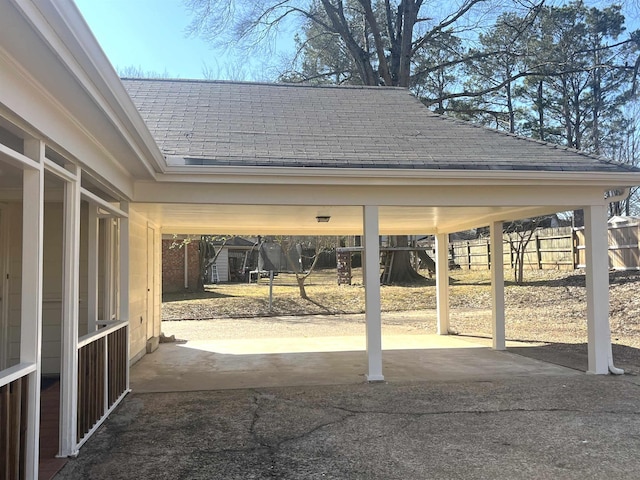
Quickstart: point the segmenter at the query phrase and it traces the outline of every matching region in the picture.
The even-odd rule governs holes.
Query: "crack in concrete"
[[[333,421],[327,422],[317,425],[309,430],[300,434],[288,437],[283,439],[276,443],[276,447],[278,448],[284,444],[294,441],[303,439],[310,436],[316,432],[329,426],[341,423],[350,418],[356,416],[356,414],[349,414]]]
[[[251,424],[250,424],[248,433],[255,443],[264,449],[267,456],[268,456],[270,465],[265,473],[274,478],[282,477],[282,473],[278,473],[278,465],[275,457],[277,446],[275,447],[263,441],[255,430],[257,423],[260,419],[260,398],[265,396],[261,393],[254,390],[254,395],[251,396],[251,402],[254,408]]]
[[[564,408],[512,408],[489,410],[448,410],[429,412],[406,412],[379,410],[363,410],[351,409],[344,407],[332,406],[334,409],[347,412],[354,415],[366,414],[383,415],[408,416],[413,417],[431,416],[461,414],[490,414],[501,413],[524,412],[542,412],[552,413],[556,412],[567,413],[577,413],[592,414],[596,413],[607,414],[640,415],[640,412],[634,411],[592,410]]]

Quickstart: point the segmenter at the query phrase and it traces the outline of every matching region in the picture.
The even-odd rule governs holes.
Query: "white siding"
[[[228,248],[223,248],[216,260],[216,265],[218,274],[218,278],[220,282],[229,282],[229,252]]]
[[[62,278],[63,244],[63,205],[59,203],[45,203],[44,218],[43,265],[43,294],[42,317],[43,326],[42,343],[42,374],[60,373],[61,342]]]
[[[140,358],[146,352],[146,342],[149,338],[148,331],[148,322],[154,322],[153,336],[160,336],[160,318],[161,276],[160,268],[161,244],[161,234],[156,230],[155,238],[155,260],[154,264],[155,272],[154,278],[155,282],[153,304],[147,307],[147,233],[148,223],[146,217],[137,213],[132,209],[129,216],[130,232],[129,242],[130,254],[130,359],[134,361]]]

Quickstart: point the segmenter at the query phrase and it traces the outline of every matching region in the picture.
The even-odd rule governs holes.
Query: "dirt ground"
[[[303,326],[308,335],[320,335],[329,331],[331,335],[347,335],[361,327],[340,321],[340,314],[364,312],[364,292],[359,275],[354,275],[354,285],[336,285],[335,269],[314,274],[306,288],[311,300],[301,300],[293,277],[282,274],[274,282],[272,308],[269,312],[268,284],[222,284],[213,286],[208,292],[165,295],[162,313],[164,322],[186,319],[210,320],[206,328],[215,330],[212,335],[221,335],[229,331],[242,332],[245,327],[251,330],[245,334],[251,338],[281,334],[294,327],[286,321],[288,315],[309,315],[309,322]],[[583,271],[528,271],[525,276],[525,282],[522,286],[507,281],[505,287],[507,339],[540,343],[560,356],[585,355],[587,342],[585,277]],[[610,272],[610,315],[614,358],[628,373],[640,374],[640,272]],[[451,272],[451,333],[468,336],[490,337],[491,332],[491,304],[489,271],[458,271]],[[435,332],[435,285],[433,280],[426,280],[423,286],[382,286],[383,321],[387,330],[394,333]],[[326,326],[313,321],[313,314],[336,314],[335,321]],[[249,322],[252,317],[276,316],[273,323]],[[178,329],[165,323],[165,330],[182,332]],[[510,271],[505,271],[505,277],[509,279]]]

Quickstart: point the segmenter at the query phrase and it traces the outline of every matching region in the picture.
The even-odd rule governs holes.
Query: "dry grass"
[[[272,310],[269,312],[269,292],[268,279],[258,284],[222,284],[212,287],[210,291],[198,294],[181,293],[165,295],[163,306],[163,320],[226,318],[265,316],[364,313],[364,294],[361,271],[355,271],[352,286],[337,286],[335,270],[325,270],[314,273],[308,280],[307,291],[310,300],[301,300],[294,276],[281,273],[274,281]],[[560,345],[584,346],[587,339],[585,281],[583,272],[535,271],[525,272],[525,285],[516,285],[509,281],[512,272],[506,271],[505,301],[506,305],[507,335],[509,339]],[[450,303],[452,332],[465,335],[491,336],[491,295],[489,271],[451,271]],[[640,272],[613,272],[610,277],[611,325],[613,342],[625,351],[615,353],[629,364],[640,366]],[[424,285],[411,287],[383,286],[381,290],[383,312],[391,312],[435,309],[435,281],[430,280]],[[434,320],[418,322],[407,319],[407,326],[434,332]]]

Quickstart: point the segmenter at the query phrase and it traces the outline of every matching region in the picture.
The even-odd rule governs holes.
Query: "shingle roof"
[[[123,79],[125,86],[170,165],[204,165],[440,169],[566,171],[622,172],[630,168],[566,148],[511,135],[432,113],[406,89],[382,87],[327,87],[211,81]]]

